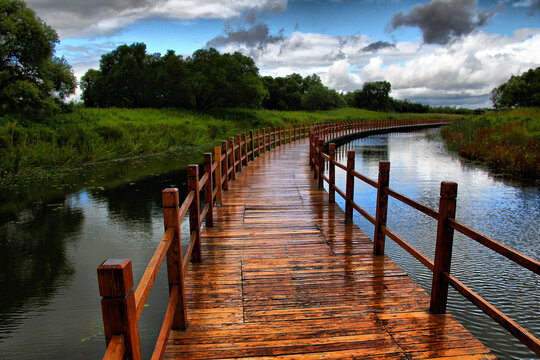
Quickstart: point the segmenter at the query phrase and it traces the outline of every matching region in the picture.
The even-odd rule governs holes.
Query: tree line
[[[127,107],[132,108],[151,107],[155,108],[174,107],[203,111],[215,108],[243,107],[248,108],[263,108],[281,110],[325,110],[346,105],[341,95],[323,85],[320,78],[315,74],[305,77],[295,74],[284,77],[261,77],[253,59],[238,52],[221,54],[214,48],[196,50],[191,56],[185,58],[171,50],[164,54],[146,54],[146,46],[143,42],[130,45],[123,45],[101,57],[99,70],[90,69],[81,79],[82,99],[87,106],[96,107]]]
[[[81,78],[82,99],[87,107],[116,107],[139,108],[150,107],[154,108],[173,107],[202,111],[218,108],[261,108],[275,110],[328,110],[347,106],[378,111],[418,113],[436,112],[457,113],[464,113],[469,110],[446,107],[437,107],[390,98],[391,84],[386,81],[366,82],[361,89],[346,93],[339,93],[323,85],[319,76],[314,74],[303,77],[296,73],[282,77],[260,76],[253,59],[237,52],[221,54],[214,48],[196,50],[191,56],[185,58],[171,50],[164,54],[146,54],[146,46],[143,42],[129,45],[123,45],[101,57],[99,70],[91,69]]]
[[[237,52],[221,54],[213,48],[197,50],[187,59],[171,50],[164,54],[147,54],[145,43],[135,43],[130,45],[122,45],[101,57],[98,69],[90,69],[81,79],[82,99],[87,107],[159,108],[173,107],[204,111],[215,108],[261,108],[279,110],[326,110],[347,106],[378,111],[420,113],[432,112],[467,113],[471,110],[448,107],[436,107],[390,98],[391,84],[386,81],[365,82],[361,89],[346,93],[339,93],[323,85],[319,76],[315,74],[304,77],[296,73],[283,77],[260,76],[254,60]],[[0,104],[0,116],[11,115],[38,119],[42,115],[70,109],[66,101],[75,91],[77,83],[71,67],[65,59],[54,55],[56,45],[59,41],[56,31],[47,25],[21,0],[0,0]],[[496,109],[501,109],[526,106],[540,106],[540,67],[528,71],[520,76],[512,76],[509,81],[492,90],[491,98]]]

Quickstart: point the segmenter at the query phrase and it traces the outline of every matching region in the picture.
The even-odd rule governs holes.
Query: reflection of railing
[[[439,209],[438,211],[405,196],[389,188],[390,162],[379,162],[379,170],[378,181],[374,181],[355,171],[355,151],[348,151],[346,167],[336,161],[335,146],[331,141],[353,133],[375,131],[390,127],[394,128],[401,127],[405,128],[420,124],[426,120],[409,120],[407,124],[395,124],[394,120],[379,122],[365,122],[349,124],[332,124],[315,126],[310,133],[310,164],[314,170],[314,175],[318,180],[319,188],[323,189],[323,181],[328,182],[329,203],[335,202],[335,192],[345,200],[345,222],[352,222],[353,208],[375,226],[373,252],[377,255],[384,255],[385,235],[394,241],[426,267],[433,272],[431,294],[430,311],[437,314],[446,312],[448,285],[453,287],[466,298],[505,328],[519,340],[540,356],[540,341],[531,334],[461,282],[454,276],[450,274],[452,255],[453,234],[455,230],[535,273],[540,275],[540,262],[518,252],[455,220],[457,184],[453,182],[441,182]],[[435,257],[433,261],[427,257],[387,227],[386,223],[388,203],[388,195],[437,220],[437,227]],[[377,189],[376,208],[376,215],[372,216],[354,201],[354,179],[359,179]],[[346,172],[346,188],[345,193],[335,185],[335,170],[336,166]],[[328,143],[328,154],[324,153],[324,143]],[[328,167],[328,178],[324,171],[326,162]]]
[[[236,145],[233,136],[215,148],[215,161],[213,162],[211,153],[204,154],[204,173],[199,180],[199,165],[189,165],[187,169],[188,185],[188,194],[182,204],[179,203],[179,194],[176,188],[165,189],[162,193],[165,233],[146,269],[136,290],[133,291],[133,277],[131,259],[108,259],[97,268],[104,327],[107,348],[104,359],[141,359],[141,353],[138,329],[138,321],[162,263],[166,256],[169,288],[169,301],[162,327],[151,359],[162,359],[171,329],[185,329],[187,325],[186,302],[184,278],[189,261],[201,262],[201,245],[200,236],[202,223],[209,227],[213,226],[213,212],[214,202],[221,203],[222,190],[227,190],[229,180],[234,180],[237,172],[261,154],[279,146],[308,136],[308,126],[301,126],[272,128],[250,131],[249,140],[245,133],[236,136]],[[182,256],[180,225],[189,209],[190,239],[186,252]],[[200,211],[200,190],[204,189],[204,208]]]

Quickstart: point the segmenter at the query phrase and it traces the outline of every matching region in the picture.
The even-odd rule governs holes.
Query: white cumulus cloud
[[[74,37],[94,37],[111,35],[120,31],[124,27],[143,20],[155,18],[182,20],[190,20],[203,18],[210,19],[229,19],[240,16],[245,13],[268,12],[278,12],[284,10],[287,5],[287,0],[89,0],[27,0],[28,5],[49,25],[58,31],[61,38]]]
[[[297,32],[265,47],[256,49],[229,44],[223,51],[239,51],[253,56],[262,73],[274,76],[282,76],[295,72],[305,75],[316,72],[326,85],[339,91],[350,91],[361,88],[364,82],[386,80],[392,84],[392,97],[436,105],[466,106],[471,107],[490,105],[489,97],[492,89],[507,80],[512,75],[540,66],[540,29],[520,29],[511,36],[504,36],[482,32],[473,32],[446,46],[432,45],[409,42],[397,42],[394,47],[385,47],[374,53],[360,51],[373,42],[371,38],[361,35],[343,37]]]

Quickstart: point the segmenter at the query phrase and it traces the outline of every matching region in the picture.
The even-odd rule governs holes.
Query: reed
[[[215,110],[209,113],[201,113],[177,109],[127,109],[113,108],[103,109],[75,106],[72,113],[60,114],[33,122],[23,121],[12,118],[0,118],[0,174],[3,178],[17,174],[23,174],[40,169],[56,171],[61,168],[99,161],[103,161],[134,156],[151,154],[189,147],[205,147],[210,149],[222,139],[254,128],[283,126],[368,119],[419,117],[411,114],[390,114],[347,108],[330,111],[312,112],[299,111],[285,112],[265,110],[231,109]]]
[[[441,133],[446,142],[449,149],[457,152],[462,156],[468,159],[481,161],[496,171],[506,173],[515,177],[532,178],[540,179],[540,108],[530,108],[528,109],[519,109],[501,112],[490,112],[484,115],[455,121],[450,125],[442,129]]]

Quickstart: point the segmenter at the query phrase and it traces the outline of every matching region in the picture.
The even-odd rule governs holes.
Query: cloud
[[[271,35],[267,24],[259,23],[248,29],[242,29],[235,31],[230,29],[225,31],[225,36],[218,36],[207,42],[206,47],[222,47],[231,44],[242,44],[248,47],[258,48],[261,49],[268,44],[276,43],[284,40],[283,31],[282,29],[277,35]]]
[[[531,5],[531,7],[529,11],[529,15],[532,16],[537,12],[535,11],[540,11],[540,0],[535,0]]]
[[[512,75],[540,66],[540,29],[520,29],[511,36],[503,36],[496,34],[489,34],[479,31],[464,35],[447,46],[432,45],[409,42],[396,42],[394,48],[385,48],[376,53],[360,51],[374,42],[369,37],[359,34],[343,37],[297,32],[290,35],[277,42],[269,44],[263,49],[250,49],[244,45],[228,44],[220,50],[229,52],[236,51],[247,52],[251,51],[262,75],[283,76],[296,72],[304,76],[314,73],[319,75],[326,86],[341,91],[352,91],[361,88],[364,82],[386,80],[392,84],[392,97],[435,105],[466,106],[472,108],[490,106],[489,96],[492,89],[504,82]]]
[[[282,68],[286,67],[291,68],[309,68],[323,66],[328,66],[337,61],[357,52],[371,43],[370,38],[363,35],[339,36],[332,36],[323,34],[294,32],[288,36],[280,35],[279,39],[273,38],[276,41],[266,42],[264,47],[256,46],[250,46],[244,42],[226,42],[218,48],[224,52],[230,52],[239,51],[246,55],[253,57],[259,67],[272,68]]]
[[[395,44],[394,44],[387,42],[382,41],[378,41],[372,43],[365,47],[361,49],[361,51],[366,52],[376,52],[379,50],[387,48],[396,48]]]
[[[411,27],[418,27],[422,31],[424,43],[431,44],[446,44],[462,36],[469,34],[479,27],[484,26],[487,22],[494,14],[487,11],[480,11],[476,9],[477,0],[432,0],[431,3],[424,5],[419,4],[413,7],[407,15],[402,11],[395,14],[387,27],[387,31],[392,31],[400,27],[406,26]]]
[[[211,19],[229,19],[249,14],[254,17],[258,14],[283,11],[287,5],[287,0],[209,0],[205,1],[195,0],[72,0],[27,0],[28,5],[45,21],[59,32],[61,38],[91,36],[95,37],[113,35],[129,25],[146,19],[157,18],[180,20],[190,20],[202,18]]]
[[[519,0],[521,1],[517,1],[512,4],[512,7],[521,8],[529,8],[528,14],[529,16],[533,16],[536,12],[540,10],[540,0]]]

